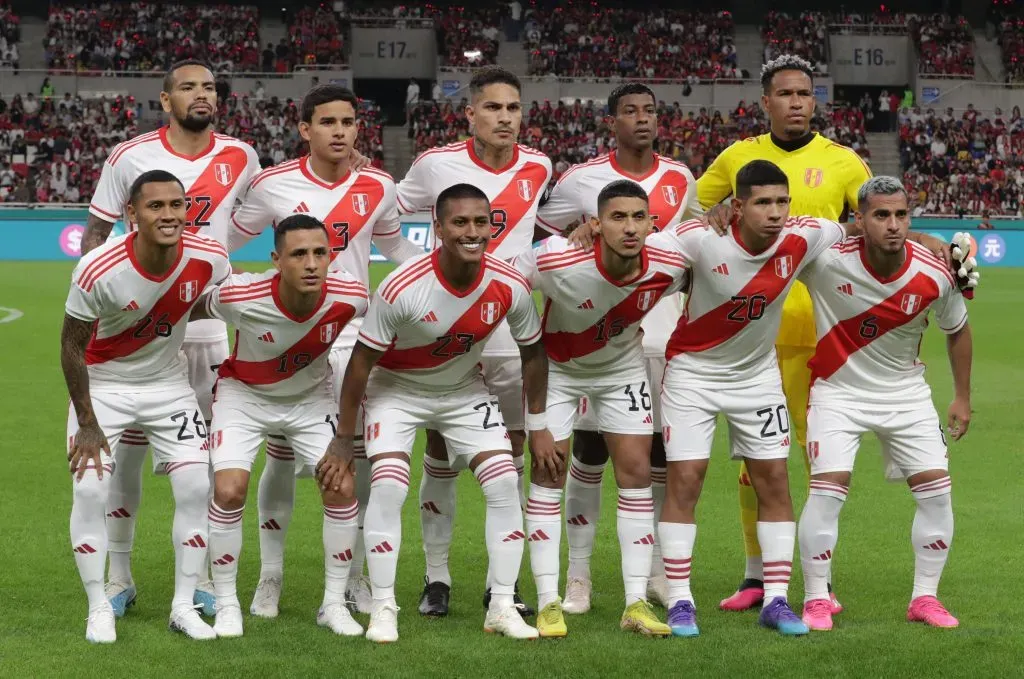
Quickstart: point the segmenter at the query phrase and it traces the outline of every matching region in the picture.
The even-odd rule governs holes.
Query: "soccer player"
[[[298,132],[309,144],[311,154],[264,170],[252,181],[241,206],[233,213],[227,246],[230,253],[259,234],[269,225],[280,223],[291,215],[311,215],[326,225],[330,242],[330,271],[346,271],[368,287],[371,240],[385,256],[398,264],[424,251],[402,236],[397,209],[395,184],[390,175],[369,166],[357,171],[351,162],[358,132],[358,99],[349,89],[334,85],[320,85],[308,91],[301,104]],[[260,617],[276,617],[282,587],[285,537],[293,512],[295,488],[295,456],[285,441],[275,438],[268,442],[265,469],[260,479],[257,501],[259,511],[261,574],[249,612]],[[330,356],[335,394],[339,394],[340,383],[362,321],[361,315],[347,324],[332,346]],[[347,596],[361,613],[370,613],[369,580],[362,574],[365,552],[360,536],[352,553],[350,589]],[[356,478],[360,528],[369,492],[369,470],[360,436],[356,440]]]
[[[610,183],[599,191],[593,226],[598,235],[593,253],[577,248],[558,235],[513,261],[518,269],[545,296],[542,340],[551,362],[547,403],[549,426],[560,454],[566,457],[581,398],[585,397],[613,460],[618,491],[618,531],[626,604],[619,626],[645,634],[667,636],[671,629],[656,618],[646,597],[652,557],[655,513],[650,466],[653,425],[653,391],[644,361],[644,351],[639,334],[642,320],[661,300],[684,287],[689,277],[681,256],[644,244],[653,226],[647,193],[639,184],[625,179]],[[551,476],[544,468],[534,463],[526,512],[526,529],[538,595],[538,633],[543,637],[563,637],[567,632],[558,590],[563,475]]]
[[[652,90],[642,83],[632,82],[617,87],[608,97],[608,121],[616,141],[616,151],[571,168],[560,179],[542,203],[536,220],[541,227],[559,233],[577,219],[593,219],[597,214],[597,195],[610,183],[624,179],[635,180],[645,191],[649,200],[648,209],[654,231],[699,215],[701,210],[697,201],[696,182],[688,167],[654,152],[653,145],[657,129],[656,99]],[[601,479],[609,454],[593,420],[594,410],[585,403],[580,407],[586,408],[573,433],[573,455],[566,485],[566,534],[569,547],[569,557],[565,596],[561,609],[566,613],[584,613],[590,609],[591,588],[590,565],[601,502]],[[681,312],[680,295],[669,295],[664,297],[645,317],[642,323],[644,349],[650,385],[660,385],[665,363],[665,346]],[[651,475],[656,517],[660,514],[665,488],[665,463],[660,431],[660,401],[654,398],[652,414],[654,434],[652,446]],[[663,604],[667,590],[659,546],[655,541],[648,597]]]
[[[971,418],[970,387],[972,340],[965,303],[944,263],[918,244],[906,241],[910,218],[907,193],[898,178],[878,176],[861,186],[856,219],[864,234],[828,250],[802,272],[814,304],[818,341],[811,367],[812,381],[808,419],[808,454],[811,466],[810,494],[800,519],[799,536],[805,586],[804,622],[814,631],[833,628],[827,586],[829,563],[837,541],[839,515],[847,496],[861,434],[873,431],[881,441],[890,478],[905,478],[917,506],[910,535],[916,563],[908,619],[937,627],[956,627],[959,623],[936,598],[939,581],[952,544],[953,518],[946,442],[917,353],[932,309],[938,326],[947,336],[947,350],[953,375],[954,399],[948,410],[947,425],[951,437],[957,441],[966,433]]]
[[[209,455],[206,446],[207,430],[195,395],[186,378],[186,364],[180,352],[191,310],[207,286],[221,282],[231,272],[225,250],[215,241],[186,232],[186,196],[180,181],[166,170],[152,170],[137,177],[129,190],[127,214],[137,229],[95,248],[81,259],[73,273],[61,338],[61,362],[71,401],[68,423],[68,457],[74,478],[70,533],[75,557],[90,605],[85,638],[94,643],[113,643],[116,639],[114,612],[103,585],[109,538],[105,516],[116,463],[110,452],[117,449],[120,438],[134,426],[154,442],[154,471],[169,476],[175,503],[172,530],[175,558],[175,580],[169,627],[194,639],[211,639],[217,636],[193,608],[194,590],[206,558],[208,534]]]
[[[564,470],[546,425],[545,407],[548,363],[541,340],[541,327],[528,282],[511,266],[485,252],[491,236],[491,205],[479,187],[460,183],[441,192],[435,210],[434,235],[442,247],[403,264],[383,280],[372,302],[342,383],[338,432],[317,472],[322,487],[333,488],[352,465],[357,408],[365,396],[364,435],[367,456],[371,461],[371,491],[365,521],[365,536],[374,607],[365,637],[378,643],[398,640],[394,582],[401,541],[401,509],[408,491],[411,453],[417,428],[429,427],[444,437],[454,471],[468,466],[479,481],[486,500],[486,541],[493,591],[484,623],[485,630],[516,638],[537,638],[537,630],[525,623],[514,603],[514,588],[526,539],[517,488],[517,476],[499,402],[484,383],[479,365],[484,342],[505,318],[520,349],[532,455],[554,475]]]
[[[257,153],[251,146],[237,139],[214,133],[213,124],[218,102],[213,74],[202,61],[188,60],[173,64],[164,79],[160,98],[164,111],[169,114],[169,125],[118,144],[107,158],[89,208],[90,213],[82,243],[83,256],[107,239],[115,222],[123,216],[129,231],[136,227],[125,211],[131,185],[144,171],[166,169],[179,178],[186,188],[186,231],[200,234],[226,246],[231,212],[251,179],[260,169]],[[107,592],[119,617],[137,596],[130,564],[136,517],[141,498],[142,468],[148,441],[140,430],[128,430],[113,453],[117,462],[107,509],[110,557]],[[221,321],[209,320],[189,323],[184,346],[190,380],[204,418],[209,423],[215,370],[228,354],[227,329]],[[207,615],[213,615],[215,598],[205,570],[197,589],[196,601]]]
[[[535,235],[535,219],[540,199],[552,175],[551,162],[546,156],[516,142],[522,122],[521,85],[516,75],[494,66],[476,71],[470,82],[471,101],[466,110],[474,135],[467,141],[423,152],[413,163],[405,178],[398,185],[398,206],[404,214],[432,208],[443,190],[462,181],[479,187],[490,201],[493,229],[487,250],[490,255],[507,261],[531,248]],[[426,563],[425,585],[418,610],[424,615],[439,616],[447,615],[451,581],[448,564],[455,505],[456,473],[448,466],[443,439],[429,431],[419,498]],[[506,323],[492,333],[482,355],[483,375],[489,389],[499,400],[511,442],[513,460],[521,476],[523,467],[524,419],[519,354]],[[523,605],[524,614],[533,613]]]
[[[217,602],[215,630],[219,636],[235,637],[243,634],[242,613],[235,592],[242,541],[242,522],[251,466],[267,433],[280,431],[311,472],[336,432],[337,405],[330,379],[329,349],[352,319],[365,313],[368,302],[367,285],[345,272],[328,273],[332,247],[324,224],[314,217],[300,213],[281,220],[275,227],[275,250],[271,254],[274,270],[259,274],[237,274],[206,295],[192,317],[213,317],[231,323],[237,331],[234,353],[220,365],[211,431],[211,459],[215,473],[214,497],[210,505],[210,548]],[[345,607],[345,589],[358,531],[358,507],[350,476],[339,490],[323,489],[323,538],[326,577],[324,598],[316,622],[341,635],[361,637],[363,630]]]

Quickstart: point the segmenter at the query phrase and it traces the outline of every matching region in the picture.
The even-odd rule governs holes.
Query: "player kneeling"
[[[261,444],[269,432],[281,433],[310,470],[319,461],[336,431],[337,409],[331,386],[328,357],[331,346],[347,323],[367,310],[367,289],[360,281],[343,272],[328,273],[330,247],[326,229],[320,221],[308,215],[294,215],[277,223],[272,258],[276,271],[235,275],[205,296],[192,318],[216,318],[234,325],[238,334],[232,355],[220,366],[211,425],[211,457],[215,473],[213,502],[209,506],[211,560],[217,604],[215,631],[221,637],[237,637],[243,634],[242,614],[236,592],[238,565],[243,540],[242,523],[251,467]],[[324,507],[325,594],[316,621],[339,635],[358,636],[364,632],[346,608],[344,595],[358,529],[353,477],[349,475],[321,493]]]
[[[920,245],[906,240],[910,221],[907,195],[899,179],[882,176],[867,181],[860,189],[857,222],[864,234],[826,251],[803,274],[814,303],[818,339],[812,367],[807,452],[811,467],[810,494],[801,517],[798,534],[805,581],[804,622],[813,630],[832,629],[832,614],[828,599],[827,578],[838,535],[839,514],[846,499],[861,435],[872,431],[880,438],[890,477],[905,478],[917,505],[911,537],[916,560],[913,593],[906,618],[938,627],[956,627],[959,623],[936,598],[938,583],[952,543],[953,519],[946,443],[917,352],[932,309],[941,330],[948,335],[947,347],[953,374],[955,396],[948,413],[949,432],[955,441],[965,434],[971,417],[970,392],[972,341],[964,299],[943,263]]]
[[[520,349],[527,410],[535,418],[544,418],[548,362],[540,341],[541,327],[528,282],[511,266],[484,253],[491,235],[490,205],[484,193],[470,184],[456,184],[438,195],[434,231],[441,248],[405,262],[382,282],[373,301],[342,382],[339,430],[317,472],[322,487],[336,489],[352,465],[357,410],[365,395],[364,436],[367,456],[371,462],[371,489],[363,529],[374,605],[366,638],[380,643],[398,640],[395,576],[401,541],[401,509],[409,490],[410,455],[418,428],[429,428],[443,435],[454,470],[468,465],[480,483],[486,500],[486,539],[492,583],[484,630],[518,638],[537,638],[537,630],[524,622],[513,602],[514,587],[521,563],[525,538],[517,488],[518,477],[497,399],[487,391],[479,366],[483,343],[505,318]],[[549,459],[556,455],[550,433],[544,428],[530,432],[530,450]]]

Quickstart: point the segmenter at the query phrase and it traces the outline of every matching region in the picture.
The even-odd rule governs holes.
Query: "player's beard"
[[[176,116],[176,120],[182,128],[191,132],[200,132],[204,131],[210,127],[213,121],[213,115],[200,115],[189,113],[183,118]]]

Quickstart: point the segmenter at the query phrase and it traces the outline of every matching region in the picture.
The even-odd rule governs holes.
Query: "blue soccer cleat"
[[[110,603],[116,618],[120,618],[124,616],[127,609],[134,605],[137,595],[136,586],[132,583],[126,584],[112,581],[105,584],[105,593],[107,598]]]
[[[694,604],[689,601],[681,600],[671,607],[668,613],[668,623],[674,636],[691,637],[699,636],[699,630],[696,623],[696,614]]]
[[[198,608],[201,614],[207,617],[215,617],[216,611],[216,599],[211,581],[199,582],[193,594],[193,605]]]
[[[784,598],[776,598],[763,608],[759,617],[759,624],[764,627],[775,629],[783,635],[790,636],[797,636],[809,634],[809,628],[791,609]]]

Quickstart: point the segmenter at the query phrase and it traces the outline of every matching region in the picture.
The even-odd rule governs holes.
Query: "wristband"
[[[535,413],[525,412],[525,429],[528,431],[536,431],[546,429],[548,426],[547,415],[546,411],[539,413]]]

